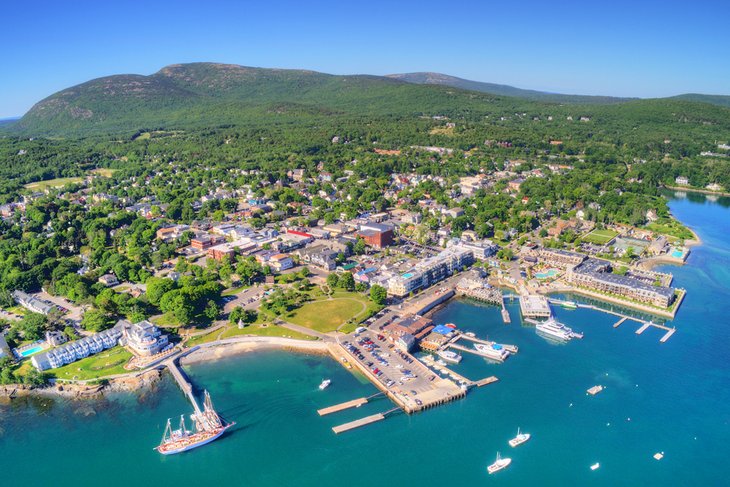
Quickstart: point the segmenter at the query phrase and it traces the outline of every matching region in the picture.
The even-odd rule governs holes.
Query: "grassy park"
[[[25,185],[25,188],[36,191],[42,191],[48,188],[55,188],[62,187],[69,184],[74,184],[79,183],[83,181],[83,177],[68,177],[64,178],[58,178],[49,180],[33,182]]]
[[[59,368],[48,371],[48,375],[58,379],[89,380],[102,378],[113,375],[126,373],[124,366],[133,355],[123,347],[118,346]]]
[[[323,333],[335,331],[342,325],[351,320],[358,322],[381,308],[362,294],[341,291],[333,293],[332,299],[325,298],[309,302],[292,312],[289,316],[285,317],[286,321]]]
[[[618,232],[611,230],[605,229],[601,230],[595,229],[589,233],[582,238],[583,241],[597,245],[605,245],[618,235]]]

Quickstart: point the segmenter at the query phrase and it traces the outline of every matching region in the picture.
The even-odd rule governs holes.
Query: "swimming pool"
[[[43,350],[44,349],[40,346],[36,346],[25,350],[19,353],[23,357],[27,357]]]
[[[406,273],[402,275],[402,278],[407,279],[411,278],[412,276],[413,278],[413,273]]]
[[[535,273],[535,277],[538,279],[545,279],[554,277],[557,275],[558,271],[557,269],[548,269],[550,270]]]
[[[671,254],[672,257],[675,258],[681,259],[683,257],[684,253],[682,250],[678,249],[674,249]]]

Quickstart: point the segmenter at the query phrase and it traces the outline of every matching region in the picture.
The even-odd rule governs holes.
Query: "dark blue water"
[[[614,330],[614,316],[588,310],[556,310],[559,319],[585,334],[585,339],[554,346],[519,324],[517,304],[509,306],[514,323],[504,326],[497,308],[455,301],[435,314],[436,322],[455,322],[460,328],[520,347],[520,353],[499,366],[469,355],[455,370],[473,379],[497,374],[500,382],[471,392],[466,399],[413,416],[399,415],[336,437],[330,427],[392,407],[385,399],[321,419],[315,409],[375,392],[373,386],[327,358],[276,352],[256,352],[187,368],[195,385],[209,389],[220,412],[238,423],[232,433],[211,444],[187,454],[164,457],[151,450],[159,441],[166,418],[190,411],[184,397],[169,379],[144,394],[120,394],[99,402],[74,402],[46,399],[20,401],[0,408],[0,469],[4,479],[19,478],[24,485],[98,485],[176,485],[415,485],[428,486],[488,484],[515,485],[727,485],[730,430],[730,312],[726,307],[730,302],[730,209],[703,199],[671,201],[672,212],[701,236],[704,245],[694,248],[686,267],[663,267],[676,275],[675,284],[689,291],[673,324],[679,330],[665,345],[658,342],[664,332],[652,328],[638,336],[631,321]],[[514,461],[508,469],[490,477],[484,470],[499,450]],[[534,437],[516,450],[506,444],[519,426]],[[607,387],[599,396],[587,396],[585,390],[598,383]],[[316,388],[324,376],[334,380],[324,393]],[[651,457],[659,450],[667,455],[659,462]],[[588,467],[596,461],[602,466],[594,472]]]

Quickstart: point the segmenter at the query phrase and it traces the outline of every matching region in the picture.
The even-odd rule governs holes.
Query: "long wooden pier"
[[[617,328],[627,320],[628,318],[624,316],[613,325],[613,328]]]
[[[196,413],[201,413],[198,403],[193,393],[193,389],[192,385],[179,367],[175,361],[175,357],[165,362],[165,364],[182,390],[187,396],[193,406]]]
[[[372,415],[350,422],[337,426],[333,427],[332,429],[335,434],[338,434],[370,424],[380,421],[384,420],[388,415],[394,412],[400,410],[397,407],[390,410]]]
[[[361,406],[368,403],[368,399],[363,397],[328,407],[320,409],[316,412],[321,416],[323,416],[335,413],[344,410]]]
[[[479,380],[475,382],[474,383],[475,386],[480,387],[488,385],[498,381],[499,379],[495,376],[491,376]]]

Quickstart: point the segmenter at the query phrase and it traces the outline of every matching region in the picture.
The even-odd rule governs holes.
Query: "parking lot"
[[[348,352],[363,368],[367,370],[372,379],[377,381],[393,395],[405,407],[411,410],[418,410],[429,405],[441,402],[462,394],[461,388],[451,381],[440,377],[429,369],[413,356],[402,351],[382,335],[375,331],[365,329],[340,343]]]

